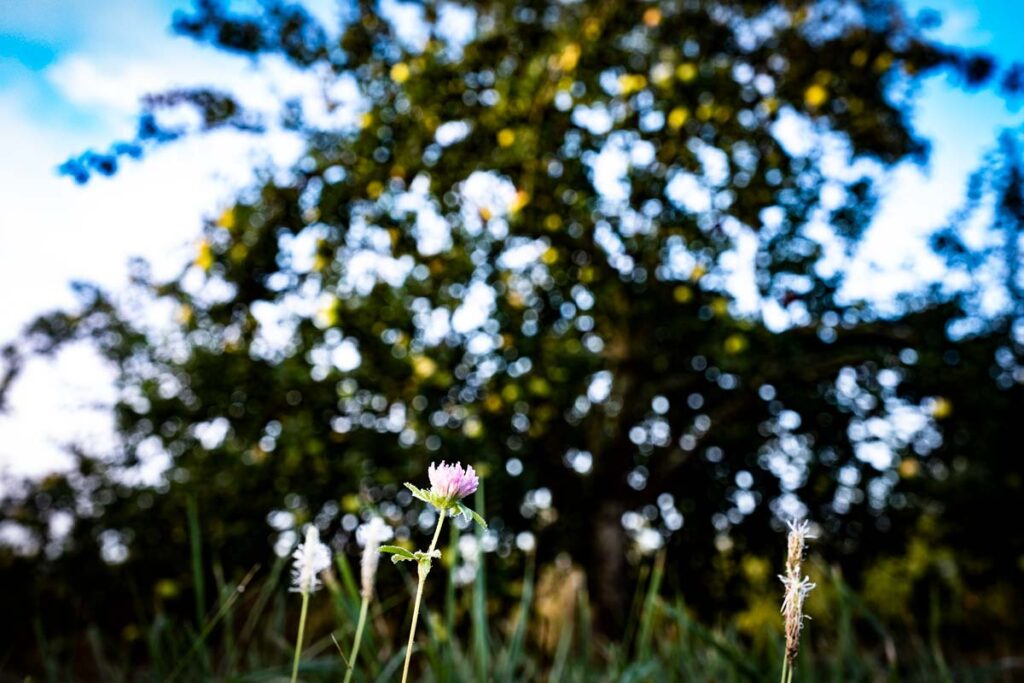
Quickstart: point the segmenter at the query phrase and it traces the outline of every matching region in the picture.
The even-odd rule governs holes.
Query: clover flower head
[[[297,547],[293,554],[292,586],[290,590],[294,592],[307,593],[312,593],[319,590],[321,583],[318,575],[330,566],[331,554],[327,545],[321,542],[318,529],[313,525],[308,526],[304,542]]]
[[[440,466],[432,463],[428,469],[428,474],[431,485],[431,493],[446,506],[458,501],[472,494],[478,489],[479,479],[472,466],[468,466],[464,469],[460,463],[446,464],[443,460]]]

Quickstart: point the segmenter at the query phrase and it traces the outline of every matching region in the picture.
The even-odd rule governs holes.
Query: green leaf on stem
[[[402,547],[390,545],[384,545],[380,547],[380,552],[390,554],[392,555],[392,562],[396,564],[401,561],[416,561],[417,557],[410,551]]]
[[[483,528],[486,529],[487,525],[486,521],[479,514],[462,503],[457,503],[458,512],[464,516],[467,520],[471,519]]]

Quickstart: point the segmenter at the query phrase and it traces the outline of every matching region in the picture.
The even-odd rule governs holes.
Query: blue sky
[[[315,76],[296,74],[280,61],[267,60],[260,66],[171,35],[169,24],[173,9],[190,6],[189,0],[0,0],[0,171],[4,210],[0,231],[0,292],[5,293],[0,318],[0,343],[12,338],[36,313],[72,302],[67,285],[71,279],[88,279],[113,287],[123,284],[126,260],[135,254],[149,258],[160,274],[171,275],[191,258],[202,217],[214,215],[251,179],[253,165],[268,162],[285,168],[301,151],[301,142],[283,133],[257,138],[230,131],[170,145],[126,167],[112,179],[100,178],[80,188],[53,171],[68,156],[133,135],[139,96],[176,85],[211,84],[234,90],[247,102],[271,108],[282,94],[304,96],[318,92]],[[929,79],[920,88],[914,115],[915,128],[932,141],[933,154],[928,168],[907,165],[894,169],[880,213],[861,246],[850,276],[850,295],[881,299],[943,276],[941,264],[923,249],[929,232],[943,223],[963,195],[965,179],[1003,126],[1019,126],[1024,118],[990,90],[965,94],[942,76]],[[109,413],[82,407],[113,399],[109,370],[80,347],[51,362],[34,361],[12,394],[13,412],[0,418],[0,464],[21,472],[41,472],[61,462],[57,444],[70,438],[85,438],[101,448],[110,438]],[[908,0],[911,13],[929,6],[944,15],[944,24],[931,35],[941,41],[989,50],[1005,61],[1024,60],[1024,43],[1018,36],[1024,21],[1024,2],[1017,0]],[[331,0],[312,0],[310,10],[327,23],[334,23],[338,13]]]

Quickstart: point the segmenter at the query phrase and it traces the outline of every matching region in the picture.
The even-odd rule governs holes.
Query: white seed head
[[[361,559],[361,596],[367,599],[372,596],[376,571],[378,567],[380,555],[379,548],[381,543],[390,540],[393,536],[393,530],[379,516],[374,516],[370,521],[360,527],[357,531],[357,541],[364,547]]]
[[[789,531],[787,545],[786,574],[778,576],[784,586],[784,596],[781,611],[785,618],[786,642],[786,659],[792,665],[795,660],[799,647],[799,640],[805,618],[810,619],[803,614],[803,607],[806,596],[816,587],[807,576],[803,576],[801,571],[806,539],[814,538],[810,533],[810,526],[806,520],[792,520],[788,523]]]
[[[806,520],[791,519],[787,524],[790,531],[790,539],[794,538],[798,540],[802,547],[805,540],[817,538],[811,532],[810,523]]]
[[[807,576],[797,579],[779,575],[778,577],[783,584],[785,590],[783,604],[780,612],[786,616],[788,621],[791,615],[795,621],[799,622],[803,619],[810,619],[810,617],[803,614],[803,604],[807,596],[816,586]]]
[[[304,542],[297,547],[293,554],[292,586],[290,591],[304,593],[312,593],[320,588],[319,574],[330,566],[331,554],[328,546],[320,541],[318,529],[313,525],[308,526]]]

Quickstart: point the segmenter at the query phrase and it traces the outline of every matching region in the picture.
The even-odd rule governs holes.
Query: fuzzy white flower
[[[331,554],[328,546],[320,541],[319,532],[315,525],[310,525],[307,529],[305,541],[297,547],[293,554],[292,586],[290,591],[304,593],[312,593],[318,590],[321,584],[319,574],[330,566],[331,560]]]
[[[372,595],[375,575],[378,567],[380,555],[379,548],[382,543],[391,539],[394,534],[392,528],[386,524],[382,518],[374,515],[369,522],[360,526],[356,533],[357,541],[363,548],[361,563],[361,590],[363,598],[368,598]]]

